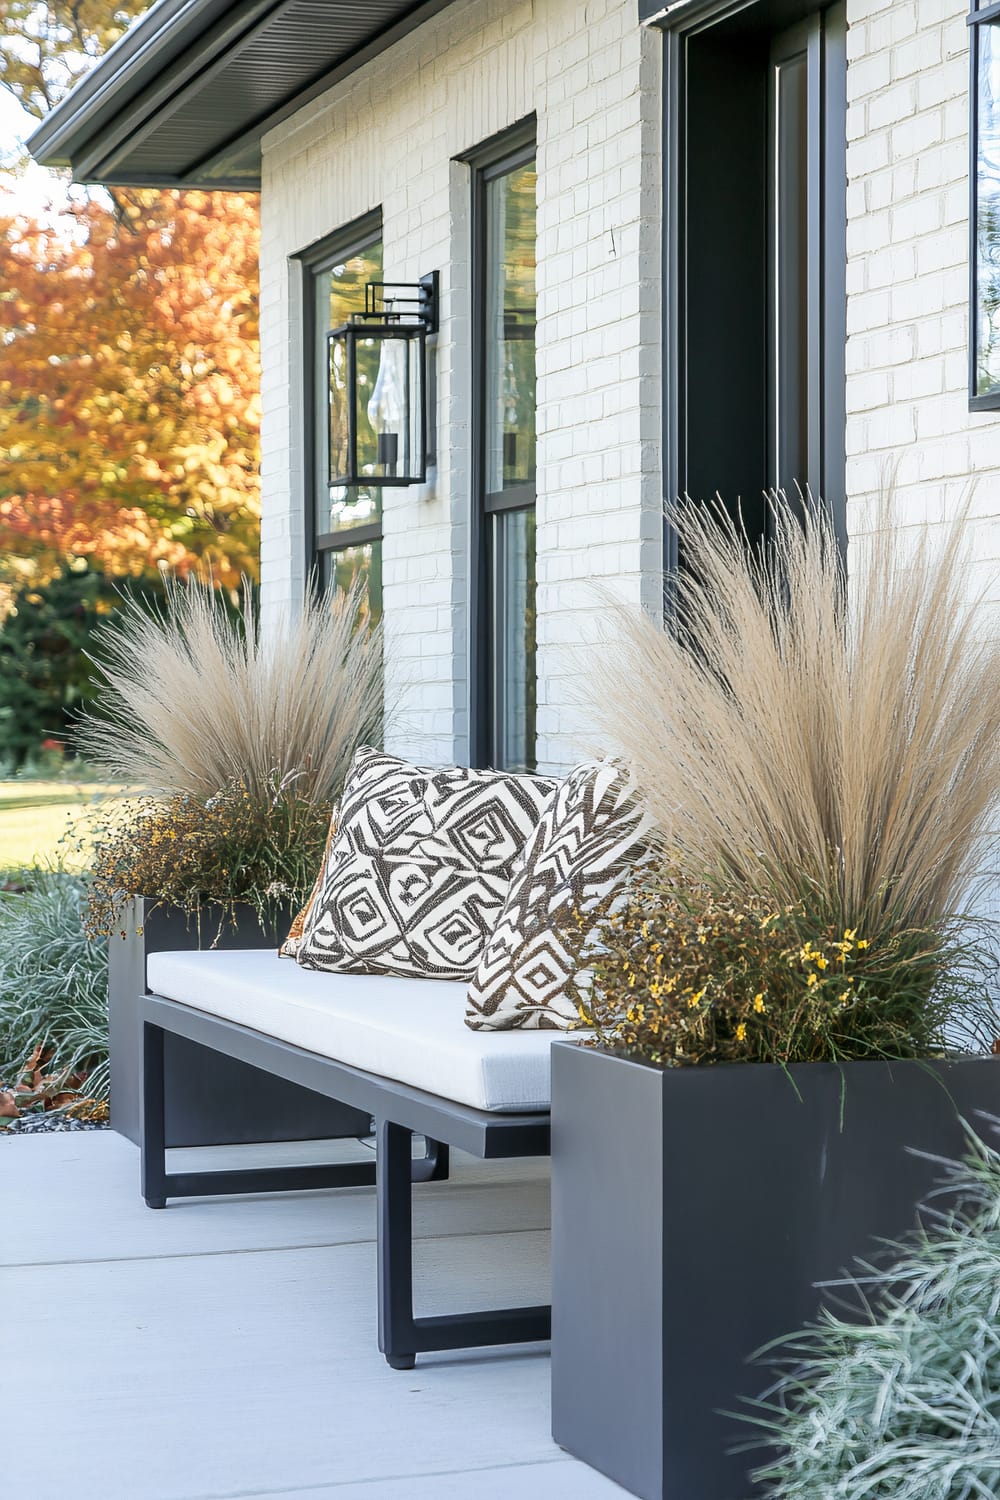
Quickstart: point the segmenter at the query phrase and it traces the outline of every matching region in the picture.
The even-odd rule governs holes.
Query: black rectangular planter
[[[168,1147],[337,1138],[368,1135],[370,1124],[368,1115],[176,1035],[167,1035],[165,1062],[165,1128]],[[141,1029],[136,998],[146,992],[146,956],[151,953],[200,949],[278,948],[292,921],[291,913],[263,926],[252,907],[237,908],[235,926],[220,907],[205,906],[196,919],[173,907],[136,898],[125,908],[118,932],[109,938],[109,1007],[112,1128],[137,1144],[139,1140],[139,1101],[141,1066]]]
[[[815,1064],[789,1070],[757,1064],[659,1070],[567,1042],[552,1048],[552,1410],[555,1441],[645,1500],[745,1500],[755,1492],[746,1474],[763,1456],[730,1453],[747,1431],[724,1414],[763,1392],[771,1376],[746,1362],[759,1347],[815,1318],[825,1295],[815,1283],[836,1278],[858,1257],[878,1255],[877,1239],[897,1239],[915,1226],[917,1207],[940,1179],[940,1166],[911,1154],[914,1149],[953,1159],[963,1153],[961,1117],[985,1131],[979,1112],[1000,1115],[1000,1062],[989,1057],[938,1062]]]

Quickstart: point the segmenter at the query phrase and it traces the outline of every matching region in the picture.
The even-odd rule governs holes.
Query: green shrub
[[[94,698],[97,688],[89,655],[97,629],[125,598],[139,600],[162,592],[162,584],[154,581],[111,580],[85,567],[67,566],[46,584],[26,584],[12,592],[0,626],[0,764],[7,770],[31,769],[49,774],[61,768],[64,754],[77,751],[76,716]]]
[[[86,1076],[85,1094],[98,1100],[109,1097],[107,952],[106,943],[87,940],[82,923],[89,891],[87,878],[65,872],[34,869],[6,880],[9,889],[0,890],[0,1081],[12,1085],[40,1045],[43,1049],[45,1072]]]
[[[99,578],[88,571],[76,572],[67,569],[46,585],[24,587],[13,595],[11,608],[0,631],[0,758],[15,769],[44,757],[43,744],[51,755],[56,745],[65,745],[70,739],[70,714],[88,697],[90,670],[85,651],[98,618]]]
[[[926,1230],[896,1249],[893,1263],[860,1274],[860,1288],[871,1310],[862,1323],[851,1322],[827,1312],[816,1326],[778,1346],[780,1385],[751,1419],[777,1454],[756,1472],[770,1500],[993,1500],[1000,1492],[1000,1156],[970,1135],[969,1156],[949,1172],[950,1213],[937,1211]]]

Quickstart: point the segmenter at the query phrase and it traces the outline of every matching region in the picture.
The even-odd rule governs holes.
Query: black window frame
[[[471,764],[480,767],[494,764],[498,737],[496,636],[498,607],[493,584],[494,560],[490,534],[490,516],[500,513],[535,509],[538,484],[513,487],[491,494],[486,491],[487,455],[487,275],[486,192],[488,183],[537,159],[537,121],[533,114],[459,157],[471,171],[470,243],[471,247],[471,469],[470,560],[469,747]]]
[[[967,20],[970,36],[969,78],[970,163],[969,172],[969,250],[968,407],[970,411],[1000,411],[1000,388],[985,394],[978,393],[978,323],[979,301],[978,270],[978,206],[979,116],[978,102],[979,44],[979,28],[984,25],[1000,25],[1000,2],[977,7],[976,0],[972,0],[972,7]]]
[[[324,488],[328,489],[327,476],[318,473],[317,452],[328,452],[328,442],[319,449],[317,427],[319,416],[321,393],[317,388],[318,350],[315,292],[316,281],[338,264],[362,253],[375,243],[383,241],[383,213],[379,207],[341,227],[294,257],[301,269],[302,285],[301,307],[302,325],[302,427],[304,530],[307,585],[320,587],[326,556],[355,547],[384,542],[383,518],[364,526],[345,527],[326,533],[318,532],[317,519],[320,496]]]
[[[706,335],[688,328],[687,288],[688,142],[688,46],[736,16],[760,15],[762,33],[774,33],[836,9],[836,0],[691,0],[682,7],[655,5],[653,0],[639,0],[640,20],[661,29],[664,43],[663,132],[662,348],[663,352],[663,487],[667,504],[688,493],[688,347],[690,339]],[[820,492],[831,513],[841,550],[846,557],[846,29],[830,51],[824,34],[824,90],[820,129],[819,180],[825,184],[822,237],[816,251],[821,260],[823,283],[819,298],[810,294],[810,322],[823,326],[819,376],[810,392],[809,429],[820,434]],[[680,565],[675,531],[668,523],[664,529],[665,610],[669,616],[672,605],[670,579]],[[845,118],[844,140],[835,143],[827,126],[831,109]],[[773,416],[768,412],[762,432],[770,447]],[[769,316],[761,337],[770,338]],[[842,183],[839,205],[832,197]]]

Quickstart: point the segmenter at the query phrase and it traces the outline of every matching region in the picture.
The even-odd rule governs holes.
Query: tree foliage
[[[149,8],[149,0],[59,0],[43,4],[35,0],[6,0],[0,18],[0,84],[11,92],[28,112],[41,119],[91,65],[121,36],[131,22]]]
[[[256,574],[259,518],[258,444],[259,418],[256,289],[257,215],[253,201],[232,195],[192,193],[142,194],[115,210],[95,201],[70,205],[49,224],[0,215],[0,442],[7,456],[0,474],[0,551],[20,561],[23,577],[51,578],[67,560],[84,557],[111,574],[139,574],[166,567],[185,575],[202,560],[218,582],[233,587],[242,573]]]
[[[17,585],[46,582],[80,561],[114,576],[140,576],[171,569],[183,576],[201,566],[217,583],[233,588],[243,573],[256,577],[259,525],[259,359],[257,325],[257,211],[254,197],[219,193],[131,191],[78,198],[36,221],[17,212],[15,194],[0,197],[0,545]],[[0,83],[34,116],[42,117],[143,10],[147,0],[9,0],[0,10]]]
[[[93,694],[93,670],[86,656],[94,628],[117,602],[107,582],[84,564],[64,569],[44,584],[26,586],[15,593],[0,636],[0,766],[4,771],[37,762],[47,742],[72,749],[74,717]]]

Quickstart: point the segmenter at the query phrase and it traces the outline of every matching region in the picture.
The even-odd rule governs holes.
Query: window
[[[330,482],[330,396],[327,367],[328,349],[326,334],[365,306],[365,287],[369,282],[382,280],[383,262],[380,216],[375,214],[303,256],[306,272],[307,446],[309,457],[307,496],[311,561],[321,588],[332,583],[345,590],[360,576],[368,613],[373,621],[381,616],[382,506],[380,487],[331,487]],[[374,384],[378,371],[378,349],[370,350],[369,368],[364,368],[365,349],[359,348],[359,384]]]
[[[474,334],[475,568],[479,592],[472,611],[477,627],[473,666],[473,755],[477,762],[511,770],[534,770],[536,753],[536,563],[535,534],[536,452],[535,332],[536,316],[536,181],[534,128],[509,136],[473,160]]]
[[[972,50],[971,129],[972,151],[970,268],[971,272],[970,405],[973,409],[1000,409],[1000,4],[979,5],[969,17]]]
[[[797,486],[823,499],[845,541],[846,143],[846,17],[843,3],[825,7],[765,0],[738,6],[706,3],[666,34],[669,149],[666,154],[667,256],[665,478],[668,495],[715,496],[741,515],[750,537],[767,537],[768,517],[764,491],[778,487],[794,498]]]

